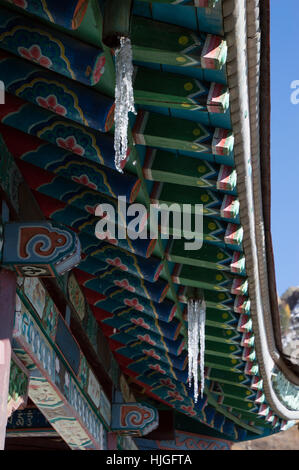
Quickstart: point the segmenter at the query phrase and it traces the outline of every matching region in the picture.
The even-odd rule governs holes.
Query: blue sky
[[[279,296],[290,286],[299,285],[299,144],[299,104],[299,0],[271,0],[271,104],[272,108],[271,141],[272,228],[277,284]],[[291,88],[291,82],[298,80],[296,97],[298,101],[296,105],[291,103],[291,95],[295,90]]]

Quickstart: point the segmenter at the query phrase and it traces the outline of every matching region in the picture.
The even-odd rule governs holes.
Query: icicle
[[[132,82],[133,70],[131,40],[126,37],[120,37],[120,48],[116,49],[115,53],[116,67],[115,107],[115,134],[114,138],[115,158],[115,166],[118,171],[122,173],[121,163],[127,158],[127,141],[128,119],[128,113],[132,112],[136,114],[134,106],[134,99]]]
[[[198,367],[199,345],[200,342],[200,370],[201,392],[201,397],[203,397],[204,385],[204,366],[205,344],[205,330],[206,308],[204,300],[190,299],[188,301],[188,380],[190,387],[193,379],[194,385],[194,398],[195,404],[198,400]]]
[[[206,307],[205,302],[203,299],[200,304],[199,311],[199,327],[200,333],[199,337],[200,343],[200,373],[201,379],[200,377],[201,383],[201,398],[203,397],[204,385],[205,378],[204,375],[205,353],[205,333],[206,311]]]

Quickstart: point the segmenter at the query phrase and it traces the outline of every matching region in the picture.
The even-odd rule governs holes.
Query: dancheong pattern
[[[2,264],[15,269],[19,275],[18,298],[13,345],[17,357],[31,374],[28,389],[30,398],[72,449],[104,449],[105,432],[115,430],[114,445],[122,449],[217,450],[229,449],[231,441],[247,440],[278,432],[288,424],[273,412],[266,398],[255,346],[255,334],[243,242],[247,234],[241,223],[239,193],[242,182],[237,181],[235,154],[240,151],[231,124],[232,101],[227,78],[228,45],[223,28],[222,2],[215,0],[142,0],[133,2],[132,12],[118,8],[108,22],[123,24],[131,12],[131,36],[134,71],[133,78],[136,113],[129,116],[128,149],[122,173],[116,172],[114,160],[114,106],[115,50],[102,46],[101,33],[107,26],[104,1],[6,0],[0,6],[0,75],[6,90],[5,103],[0,105],[0,185],[14,220],[4,226]],[[124,229],[126,223],[121,217],[111,225],[106,237],[102,239],[98,223],[103,218],[95,215],[96,205],[109,203],[119,216],[118,196],[126,196],[126,208],[135,201],[148,207],[177,204],[177,211],[186,214],[185,204],[201,204],[203,209],[202,246],[201,250],[185,250],[181,228],[172,228],[168,239],[161,222],[158,227],[163,235],[156,239],[118,238],[118,230]],[[187,305],[190,289],[201,291],[206,303],[204,394],[195,404],[193,390],[188,383],[188,344]],[[88,343],[88,348],[101,364],[109,382],[119,392],[122,399],[115,403],[101,384],[101,378],[85,356],[66,320],[67,312]],[[174,439],[161,441],[141,439],[158,426],[157,409],[161,406],[175,413]],[[24,186],[35,201],[39,222],[22,222]],[[49,288],[53,281],[70,311],[64,312]],[[275,383],[278,396],[289,389],[278,377]],[[193,212],[185,236],[194,235],[191,228],[195,220]],[[140,224],[149,229],[149,218],[144,216]],[[56,277],[41,282],[37,275]],[[296,408],[298,404],[292,396],[289,403]],[[206,425],[209,429],[206,436],[201,434]],[[192,427],[194,434],[183,431]]]

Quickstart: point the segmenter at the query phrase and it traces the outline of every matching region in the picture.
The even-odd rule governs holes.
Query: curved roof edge
[[[243,241],[249,280],[249,288],[251,303],[251,313],[255,338],[255,346],[266,398],[273,411],[286,420],[299,420],[299,399],[299,375],[282,353],[281,335],[274,265],[274,259],[270,226],[271,222],[270,212],[271,204],[270,177],[270,9],[269,0],[223,0],[224,29],[228,47],[227,73],[230,92],[234,105],[230,111],[235,139],[235,160],[238,177],[238,189],[240,204],[240,216],[245,235]],[[291,391],[294,396],[294,400],[286,400],[285,395]]]

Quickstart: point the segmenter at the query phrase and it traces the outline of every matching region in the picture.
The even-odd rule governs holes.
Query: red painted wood
[[[16,280],[17,276],[14,272],[3,269],[0,272],[0,450],[4,450],[7,420],[7,404],[9,383],[10,367],[11,356],[12,346],[11,348],[13,326],[16,301]]]

